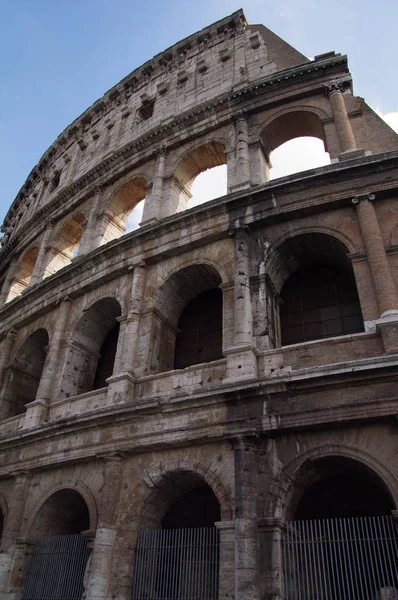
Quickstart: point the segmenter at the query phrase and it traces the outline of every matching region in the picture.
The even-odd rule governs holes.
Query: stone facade
[[[219,598],[242,600],[285,597],[281,544],[286,521],[311,514],[307,491],[324,480],[336,491],[335,505],[325,503],[323,517],[395,510],[398,499],[397,375],[398,359],[398,137],[360,98],[353,96],[346,56],[330,52],[310,61],[263,26],[249,26],[240,10],[156,56],[111,89],[61,134],[30,174],[6,216],[1,257],[0,360],[0,507],[3,519],[0,571],[1,599],[20,598],[34,542],[40,537],[86,532],[91,554],[84,580],[84,598],[128,600],[131,596],[136,535],[141,528],[159,529],[179,499],[186,498],[188,523],[205,493],[217,504],[220,539]],[[183,368],[175,368],[174,353],[183,331],[180,319],[185,308],[201,293],[222,290],[221,354],[210,361],[197,346],[198,358]],[[307,134],[323,140],[332,165],[268,182],[271,152],[287,140]],[[343,298],[348,282],[330,312],[339,310],[338,317],[328,316],[328,301],[290,313],[286,286],[299,272],[312,279],[311,293],[316,294],[317,275],[338,282],[343,275],[353,281],[359,302]],[[228,195],[186,211],[192,183],[199,172],[226,163]],[[344,480],[348,475],[370,494],[367,506],[344,496]],[[140,202],[145,203],[140,229],[123,235],[128,214]],[[286,343],[302,327],[305,339]]]

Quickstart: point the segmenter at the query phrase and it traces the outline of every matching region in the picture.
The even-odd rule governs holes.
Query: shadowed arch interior
[[[32,525],[30,533],[30,537],[34,539],[53,536],[77,534],[90,528],[90,517],[87,505],[83,497],[78,491],[71,489],[61,489],[50,496],[40,508]]]
[[[68,221],[57,234],[52,242],[50,251],[48,255],[46,268],[44,273],[44,277],[48,277],[71,263],[78,251],[83,232],[83,224],[85,220],[85,215],[78,214]]]
[[[265,126],[260,135],[265,153],[268,158],[272,151],[288,141],[300,137],[314,137],[320,139],[325,143],[325,139],[322,121],[314,112],[302,110],[297,110],[280,115]]]
[[[127,226],[127,221],[130,215],[141,201],[146,197],[146,187],[147,183],[145,179],[141,177],[136,177],[127,182],[113,195],[105,212],[106,218],[106,222],[103,233],[101,243],[106,243],[121,236],[126,232]]]
[[[26,289],[30,282],[36,262],[38,254],[38,248],[34,247],[29,250],[22,258],[19,263],[7,297],[7,302],[12,300],[21,294]]]
[[[289,517],[300,520],[329,518],[356,517],[388,515],[395,507],[389,491],[377,474],[358,461],[341,457],[327,457],[305,463],[301,469],[300,484],[289,508]]]
[[[205,527],[212,526],[215,522],[220,520],[220,505],[214,493],[208,484],[197,474],[187,471],[168,473],[163,479],[156,490],[151,495],[146,503],[144,519],[142,523],[142,527],[156,528],[160,527],[170,529],[190,527]]]
[[[188,201],[191,197],[191,187],[195,178],[201,173],[208,170],[228,163],[224,146],[219,142],[213,141],[204,144],[194,149],[184,157],[180,161],[173,173],[172,192],[173,203],[176,207],[178,211],[185,210],[188,205]]]
[[[160,317],[157,322],[157,330],[156,339],[159,345],[154,347],[153,364],[153,370],[160,372],[172,369],[174,365],[174,359],[176,348],[176,339],[178,340],[177,349],[182,359],[186,350],[185,346],[180,344],[181,334],[185,326],[194,328],[193,336],[201,335],[198,327],[197,310],[201,312],[202,323],[207,313],[207,333],[214,331],[217,338],[215,343],[220,349],[220,337],[222,329],[222,294],[219,288],[221,278],[215,267],[204,264],[198,264],[189,266],[173,274],[162,287],[156,304],[156,308]],[[214,360],[216,355],[220,359],[220,350],[209,354],[207,359],[198,353],[199,345],[194,351],[196,358],[188,364],[195,364],[204,360]],[[184,368],[188,363],[184,365],[177,360],[175,368]],[[184,310],[192,302],[191,307],[185,315],[182,314]],[[180,322],[180,318],[185,319],[186,323]],[[211,342],[207,347],[210,353]]]
[[[51,245],[44,275],[46,277],[50,276],[64,267],[70,264],[72,260],[77,254],[80,243],[83,233],[83,224],[86,217],[82,214],[78,214],[68,221],[61,229],[55,237]]]
[[[270,268],[275,277],[274,283],[277,288],[281,287],[280,296],[281,300],[280,313],[281,341],[284,345],[363,331],[363,320],[353,270],[347,254],[348,250],[342,242],[336,238],[322,233],[314,232],[288,238],[278,248]]]
[[[112,374],[116,352],[119,329],[117,318],[121,315],[121,309],[119,303],[114,298],[105,298],[97,302],[88,309],[84,313],[77,323],[68,350],[66,363],[62,379],[61,394],[65,397],[81,394],[106,385],[105,379]]]
[[[4,417],[10,417],[25,413],[25,404],[35,401],[46,358],[46,352],[49,341],[48,332],[42,328],[34,332],[27,338],[18,351],[8,370],[7,381],[3,399],[4,413]]]

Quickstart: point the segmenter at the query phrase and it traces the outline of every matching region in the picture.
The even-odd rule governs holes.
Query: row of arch
[[[95,247],[102,245],[138,227],[142,218],[142,210],[145,202],[151,201],[154,191],[155,180],[158,176],[155,171],[153,187],[146,174],[139,174],[125,182],[112,193],[111,197],[101,209],[101,214],[96,216],[102,221],[95,224]],[[168,194],[171,214],[188,208],[193,184],[197,177],[204,172],[226,166],[232,155],[229,140],[219,138],[209,141],[192,148],[179,158],[172,169],[168,190],[163,195]],[[321,116],[313,109],[289,111],[278,116],[268,123],[260,133],[259,155],[264,167],[258,169],[260,179],[256,183],[267,182],[271,165],[270,155],[275,149],[288,142],[304,136],[319,140],[321,144],[326,144]],[[89,215],[85,210],[77,212],[54,231],[49,239],[46,238],[45,263],[40,266],[40,277],[33,277],[35,283],[55,273],[72,262],[81,250]],[[24,254],[19,261],[5,300],[10,301],[22,293],[31,282],[40,249],[38,245],[33,245]],[[223,184],[218,183],[218,195],[226,195],[234,182],[225,170],[223,177]],[[215,197],[210,190],[203,194],[204,201]],[[311,163],[303,168],[311,168]],[[231,165],[236,170],[237,165]]]
[[[275,347],[361,332],[364,326],[353,270],[344,244],[336,238],[320,233],[308,233],[287,239],[280,245],[274,258],[270,259],[269,274],[274,285],[262,289],[259,283],[253,285],[253,306],[254,336],[268,334],[271,347]],[[228,320],[233,313],[222,291],[225,282],[217,269],[209,264],[193,264],[175,271],[160,288],[153,309],[144,318],[152,319],[152,337],[144,343],[151,346],[136,354],[147,357],[145,371],[142,365],[126,366],[143,375],[151,375],[223,358],[226,344],[223,333],[232,327]],[[58,398],[72,397],[107,386],[107,379],[122,369],[120,357],[123,352],[123,336],[119,335],[123,309],[115,298],[107,297],[98,300],[83,312],[71,327],[72,331],[59,375]],[[5,376],[2,395],[3,415],[9,417],[24,413],[26,404],[36,399],[50,343],[49,332],[43,327],[31,333],[14,353]],[[267,302],[261,304],[255,298],[266,295]]]
[[[366,457],[352,456],[353,451],[345,452],[343,447],[329,453],[323,452],[321,446],[317,451],[317,458],[309,458],[304,455],[297,456],[294,472],[282,475],[281,488],[284,492],[278,507],[266,506],[266,510],[277,511],[279,518],[305,520],[310,519],[387,515],[396,508],[395,489],[391,489],[391,476],[368,464]],[[206,474],[179,466],[178,470],[163,472],[155,487],[147,495],[139,515],[138,527],[172,529],[176,528],[212,526],[216,521],[233,519],[234,504],[233,498],[219,479],[213,475],[211,482]],[[80,533],[84,531],[95,531],[98,521],[97,503],[91,490],[80,481],[77,486],[58,484],[38,501],[35,510],[25,525],[24,537],[35,538]],[[1,529],[6,525],[8,511],[6,499],[0,494]],[[289,483],[287,487],[283,484],[284,476]]]

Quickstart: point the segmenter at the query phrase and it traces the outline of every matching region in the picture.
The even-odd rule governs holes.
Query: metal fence
[[[83,592],[83,582],[86,564],[89,552],[86,539],[78,534],[51,537],[40,539],[36,542],[29,567],[25,588],[21,600],[80,600]]]
[[[133,586],[133,600],[216,600],[218,596],[219,550],[219,539],[218,530],[214,527],[207,528],[193,528],[169,530],[142,530],[138,532],[135,556]]]
[[[286,600],[398,600],[398,525],[391,516],[380,517],[346,518],[288,522],[284,538],[284,591]]]

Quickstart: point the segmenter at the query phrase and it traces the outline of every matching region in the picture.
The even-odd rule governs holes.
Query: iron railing
[[[398,600],[398,525],[390,516],[377,517],[346,518],[287,522],[284,540],[284,596],[286,600]]]
[[[142,530],[138,532],[135,556],[133,584],[133,600],[216,600],[218,596],[219,550],[219,539],[218,530],[214,527],[207,528],[194,528],[167,530]]]
[[[86,564],[89,552],[86,539],[81,535],[65,535],[39,539],[36,543],[32,555],[22,600],[80,600],[83,592],[83,582]]]

